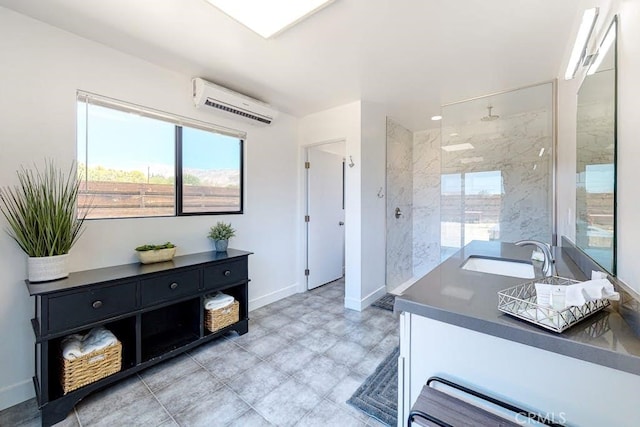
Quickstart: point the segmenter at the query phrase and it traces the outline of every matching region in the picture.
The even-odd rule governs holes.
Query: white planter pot
[[[28,257],[28,280],[31,282],[41,282],[50,281],[67,277],[69,275],[67,259],[68,258],[68,254],[48,257]]]

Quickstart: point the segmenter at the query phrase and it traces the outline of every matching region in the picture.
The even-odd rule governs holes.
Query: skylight
[[[293,26],[333,2],[335,0],[206,0],[211,4],[221,10],[232,18],[265,38],[270,38]]]

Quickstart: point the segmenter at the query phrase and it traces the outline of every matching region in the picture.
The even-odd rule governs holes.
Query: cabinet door
[[[48,320],[50,333],[57,332],[88,324],[130,311],[135,309],[136,297],[136,282],[129,282],[121,284],[84,289],[73,293],[49,298],[49,313]]]
[[[198,291],[199,283],[199,270],[190,270],[172,274],[167,274],[148,279],[142,281],[142,305],[145,307],[155,303],[177,298],[178,297],[194,294]]]

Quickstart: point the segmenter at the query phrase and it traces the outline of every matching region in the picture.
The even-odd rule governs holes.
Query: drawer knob
[[[230,270],[225,270],[223,274],[225,275],[223,276],[230,276],[231,272]]]
[[[92,303],[92,307],[95,309],[99,309],[103,305],[102,301],[98,300],[97,300]]]
[[[179,286],[177,282],[174,282],[170,284],[170,289],[174,290],[178,288],[178,286]]]

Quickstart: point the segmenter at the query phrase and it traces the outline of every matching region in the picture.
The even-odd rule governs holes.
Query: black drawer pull
[[[231,272],[230,270],[225,270],[223,274],[225,275],[223,276],[230,276]]]
[[[99,309],[103,305],[102,301],[98,300],[92,303],[92,307],[95,309]]]
[[[174,290],[178,288],[178,286],[179,286],[177,282],[174,282],[170,284],[170,289]]]

